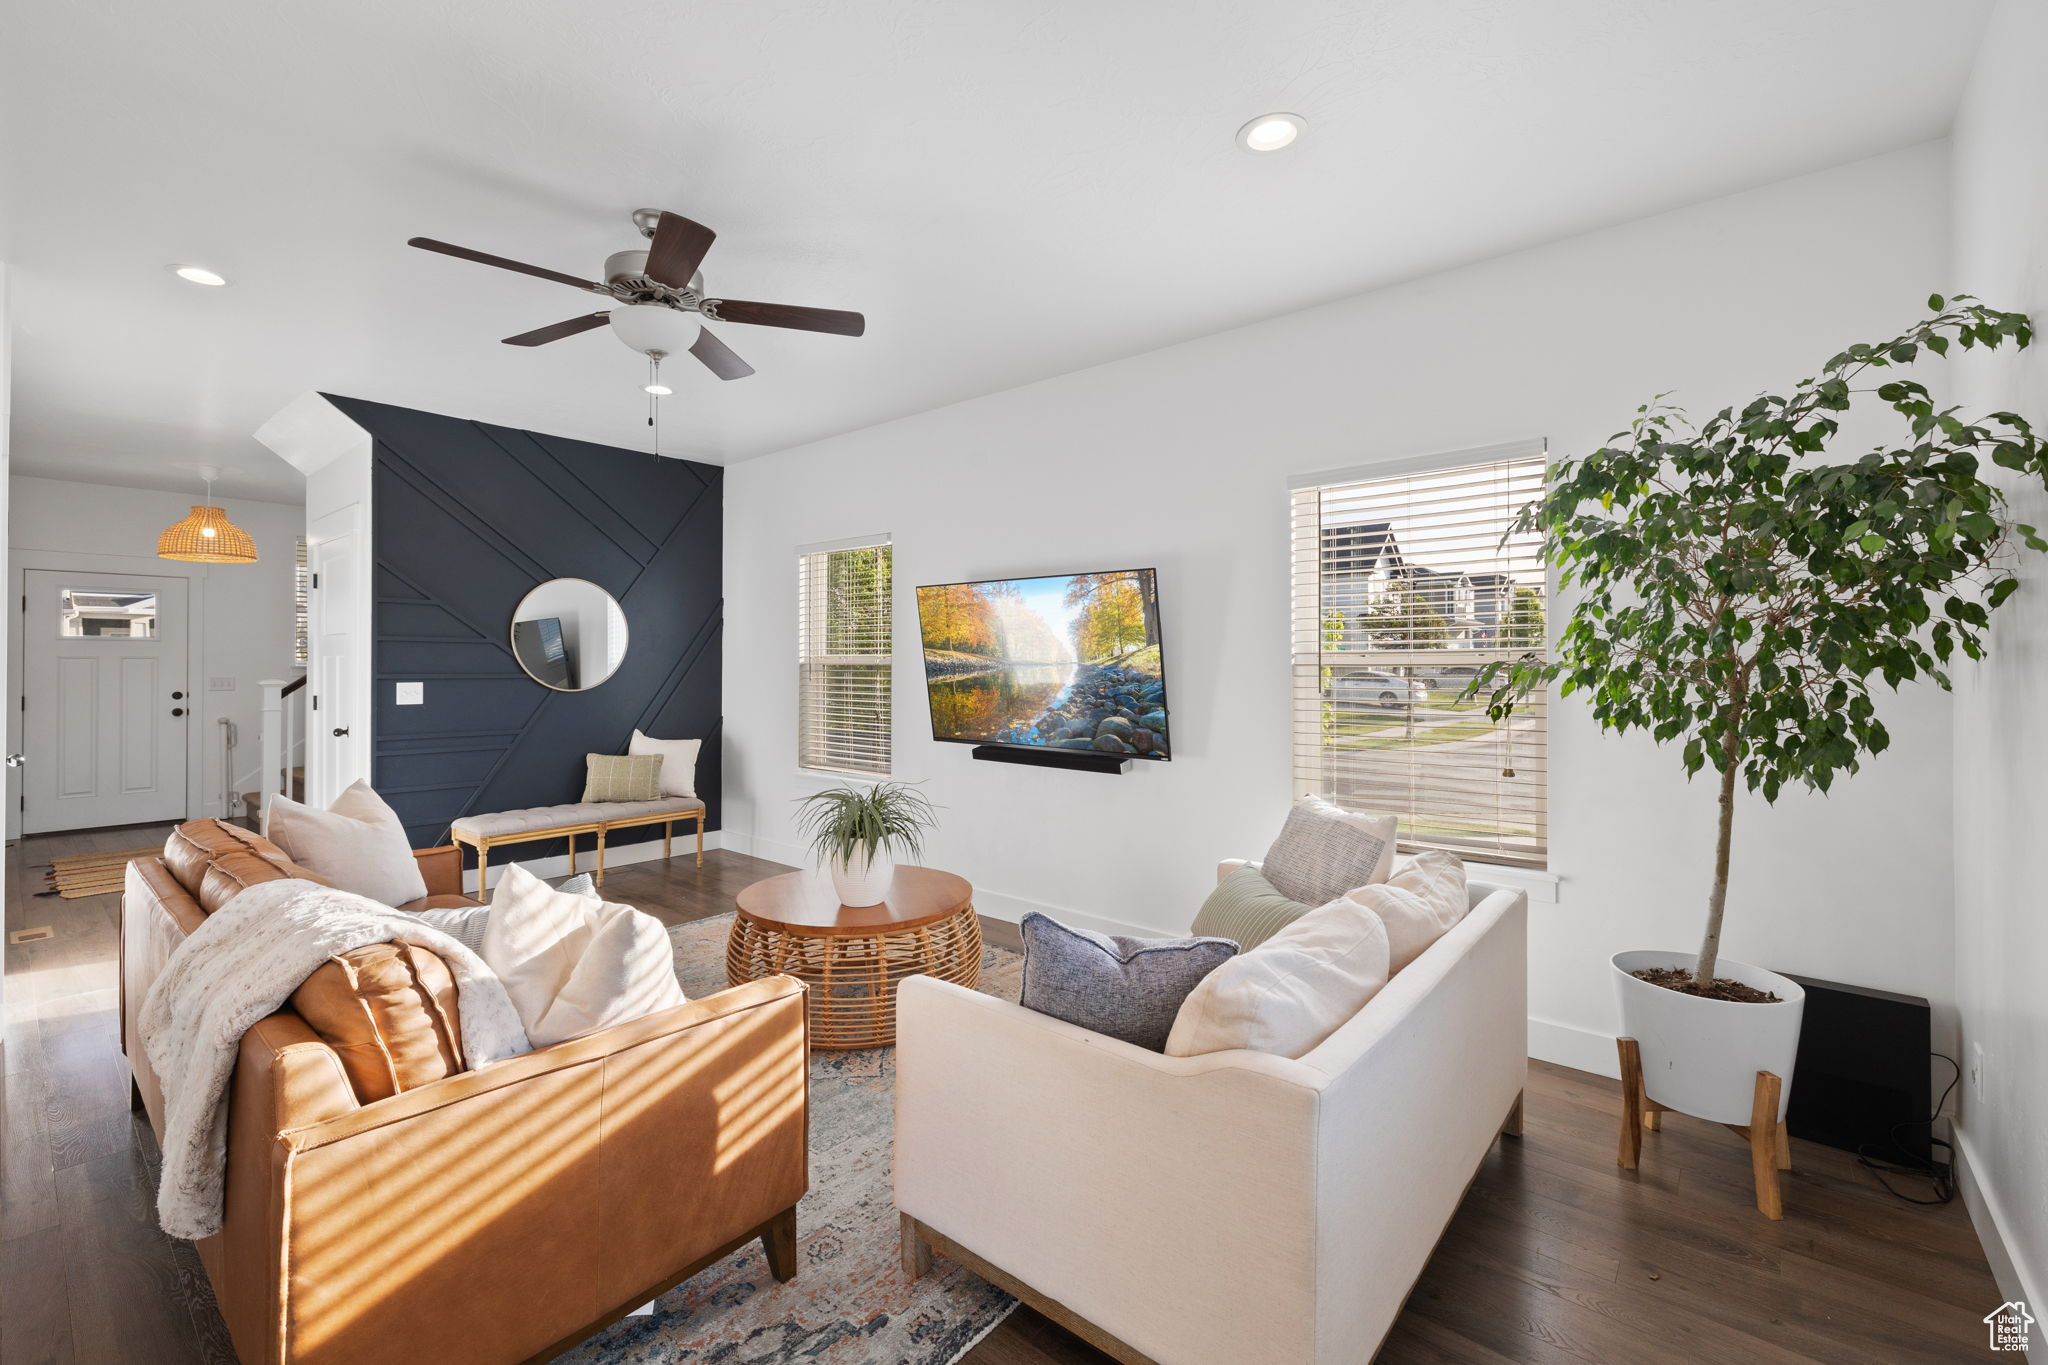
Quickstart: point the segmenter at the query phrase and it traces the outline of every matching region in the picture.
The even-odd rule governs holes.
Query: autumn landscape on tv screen
[[[1154,576],[1148,569],[921,587],[917,591],[924,658],[935,737],[946,740],[1081,750],[1155,759],[1171,757]]]

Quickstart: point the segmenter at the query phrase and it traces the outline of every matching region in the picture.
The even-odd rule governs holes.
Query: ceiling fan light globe
[[[643,354],[672,355],[687,351],[695,342],[702,328],[695,316],[661,304],[631,304],[611,309],[609,318],[612,331],[627,347]]]

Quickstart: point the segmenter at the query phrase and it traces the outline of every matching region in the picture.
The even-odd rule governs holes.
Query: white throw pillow
[[[480,956],[503,983],[535,1048],[573,1039],[686,1001],[674,973],[674,951],[660,920],[628,906],[560,892],[516,864],[508,867],[495,888]]]
[[[666,740],[652,738],[635,729],[629,743],[628,756],[656,754],[661,755],[660,787],[663,797],[696,798],[695,779],[701,741],[696,739]]]
[[[1196,986],[1179,1010],[1165,1048],[1167,1056],[1192,1056],[1243,1048],[1293,1058],[1304,1056],[1351,1018],[1383,988],[1390,976],[1388,932],[1380,917],[1341,898],[1303,915],[1255,948],[1222,963]]]
[[[1282,830],[1259,865],[1265,878],[1288,899],[1307,905],[1322,906],[1356,887],[1385,881],[1391,872],[1396,841],[1397,817],[1367,815],[1350,811],[1320,797],[1312,795],[1299,798],[1290,809]]]
[[[292,859],[338,888],[395,907],[427,896],[427,889],[399,816],[366,783],[359,780],[339,795],[325,812],[283,796],[273,796],[262,818],[262,834]]]
[[[1464,917],[1469,908],[1465,866],[1455,855],[1437,850],[1426,850],[1400,860],[1386,883],[1358,887],[1342,899],[1377,915],[1387,927],[1391,972],[1397,973],[1421,955]]]

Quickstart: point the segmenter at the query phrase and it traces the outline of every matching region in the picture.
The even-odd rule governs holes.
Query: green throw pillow
[[[1195,936],[1235,939],[1243,952],[1251,950],[1314,908],[1284,897],[1257,868],[1246,865],[1230,872],[1204,902],[1189,931]]]
[[[582,800],[586,802],[652,801],[661,799],[660,780],[662,756],[658,754],[625,756],[589,754],[587,758],[587,778]]]

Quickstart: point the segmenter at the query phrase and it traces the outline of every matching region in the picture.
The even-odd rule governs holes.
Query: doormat
[[[46,879],[60,896],[67,899],[117,892],[124,888],[126,864],[133,859],[160,854],[161,845],[153,845],[134,849],[53,858]]]

